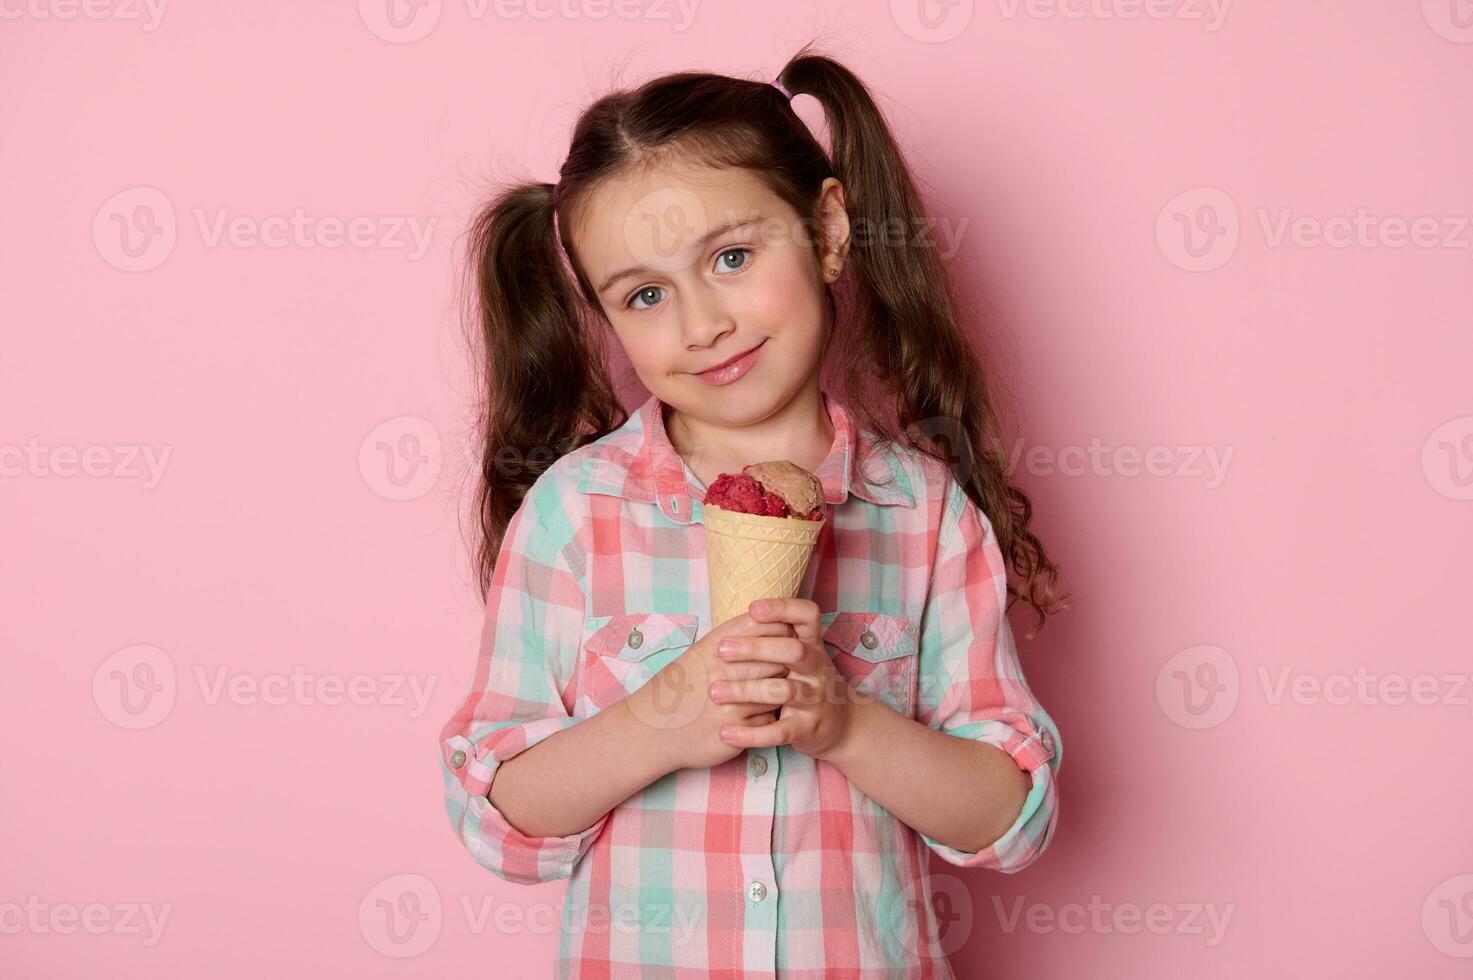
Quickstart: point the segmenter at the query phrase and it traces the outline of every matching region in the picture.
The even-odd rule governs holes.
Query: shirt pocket
[[[633,693],[693,644],[698,634],[699,616],[692,614],[651,613],[627,613],[587,619],[584,626],[583,690],[596,709],[602,710]]]
[[[918,647],[916,625],[905,617],[877,612],[835,612],[820,615],[824,643],[836,667],[856,690],[884,702],[906,717],[914,717],[917,681]]]

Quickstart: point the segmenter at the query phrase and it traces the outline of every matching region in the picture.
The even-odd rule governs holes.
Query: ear
[[[850,240],[850,224],[843,185],[836,177],[825,178],[820,190],[818,222],[820,233],[820,244],[823,252],[818,256],[821,264],[827,253],[836,254],[841,263],[847,259]]]

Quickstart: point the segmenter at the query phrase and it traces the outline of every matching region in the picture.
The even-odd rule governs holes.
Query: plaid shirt
[[[557,976],[589,978],[952,977],[940,940],[947,918],[930,902],[927,851],[954,865],[1016,873],[1045,849],[1057,820],[1059,731],[1023,680],[1005,608],[1005,565],[989,521],[935,459],[856,430],[844,406],[824,394],[836,441],[817,473],[831,508],[799,594],[819,604],[825,647],[850,684],[933,729],[1000,747],[1031,777],[1031,791],[1014,826],[984,851],[963,852],[921,835],[853,786],[840,769],[785,746],[746,750],[717,767],[677,769],[638,792],[577,835],[537,839],[520,834],[487,799],[498,764],[628,696],[711,628],[704,531],[697,531],[705,489],[667,439],[663,403],[652,396],[622,427],[556,461],[536,482],[510,521],[489,592],[476,672],[467,699],[443,728],[439,746],[450,822],[475,860],[508,881],[530,883],[570,878],[563,906]]]

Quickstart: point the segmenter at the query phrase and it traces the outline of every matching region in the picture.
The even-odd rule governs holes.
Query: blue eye
[[[642,311],[651,309],[658,303],[664,292],[663,287],[649,285],[637,290],[624,304],[626,309]],[[747,267],[752,249],[745,247],[734,247],[722,251],[717,258],[717,265],[724,266],[726,273],[738,273]],[[742,256],[741,261],[734,266],[726,262],[727,257],[738,254]],[[650,305],[638,305],[642,297]],[[648,294],[657,294],[652,299]]]
[[[626,308],[639,310],[651,308],[634,305],[635,301],[649,293],[654,292],[663,292],[662,287],[654,286],[646,286],[637,291],[626,304]]]
[[[725,250],[718,258],[718,265],[728,256],[739,253],[745,255],[749,254],[751,250],[747,248],[738,247]],[[734,268],[740,269],[746,265],[745,257],[742,262]],[[730,265],[727,270],[731,270]]]

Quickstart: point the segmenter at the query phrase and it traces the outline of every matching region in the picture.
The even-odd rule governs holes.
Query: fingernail
[[[710,693],[712,698],[718,700],[725,697],[728,692],[728,687],[726,683],[722,682],[714,682],[710,688]]]
[[[738,646],[737,641],[730,639],[725,639],[718,644],[718,654],[728,654],[737,652]]]
[[[735,729],[725,728],[720,731],[720,738],[725,742],[732,742],[736,737],[736,733]]]
[[[758,601],[753,603],[751,610],[755,615],[765,615],[768,610],[766,601]]]

